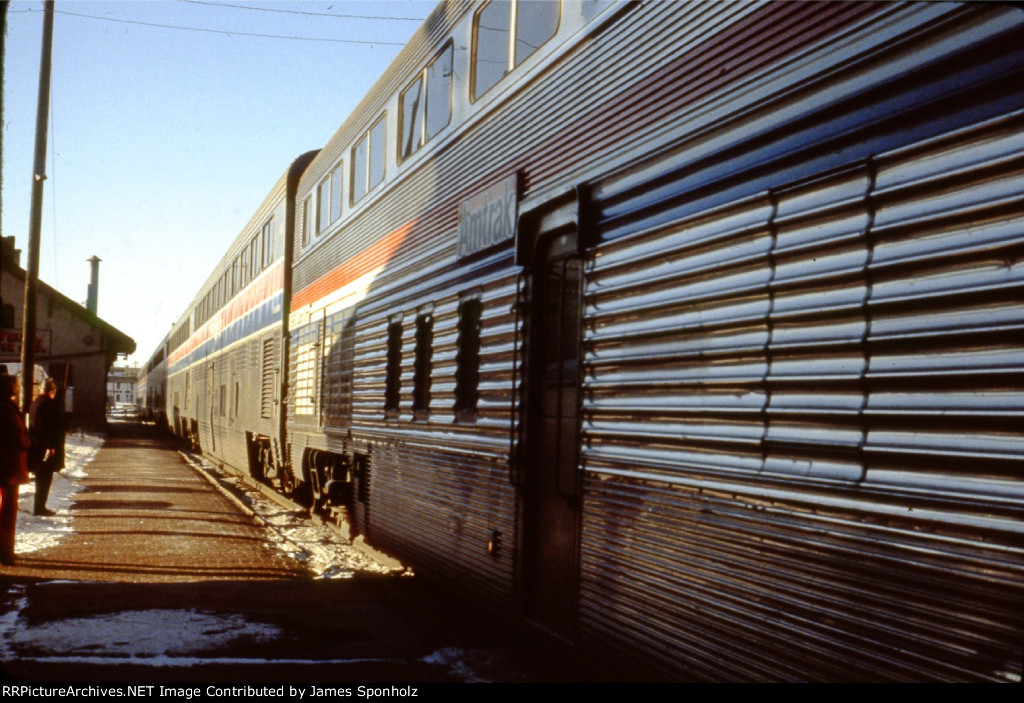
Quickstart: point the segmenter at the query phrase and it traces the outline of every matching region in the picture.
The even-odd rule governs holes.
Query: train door
[[[521,597],[526,616],[540,627],[567,639],[574,638],[578,597],[578,565],[580,510],[580,478],[578,469],[580,424],[582,265],[578,251],[576,225],[565,226],[563,217],[545,217],[534,228],[526,289],[529,301],[526,331],[524,440],[517,462],[520,507],[519,556]],[[560,221],[564,225],[548,232],[544,222]]]

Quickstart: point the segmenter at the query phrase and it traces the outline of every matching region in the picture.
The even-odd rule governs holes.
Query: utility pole
[[[7,13],[9,6],[8,0],[0,0],[0,279],[3,277],[4,252],[3,239],[4,233],[2,223],[2,186],[3,182],[2,173],[3,156],[4,92],[6,71],[5,67],[6,45],[6,29]],[[3,297],[0,293],[0,326],[4,326],[3,313]],[[2,290],[2,279],[0,281],[0,290]]]
[[[36,325],[36,306],[43,199],[43,182],[45,178],[50,86],[51,61],[54,8],[54,0],[45,0],[37,114],[29,241],[25,285],[21,360],[22,374],[22,410],[27,413],[33,397]]]

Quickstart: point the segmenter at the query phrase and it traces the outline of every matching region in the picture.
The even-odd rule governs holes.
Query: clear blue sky
[[[144,363],[290,162],[301,153],[324,145],[436,4],[433,0],[267,2],[259,0],[165,0],[104,2],[56,0],[49,142],[39,277],[75,301],[85,301],[89,271],[87,258],[100,257],[99,316],[135,339],[139,348],[132,360]],[[4,69],[3,234],[16,236],[18,248],[27,249],[42,21],[42,1],[13,1],[9,6]]]

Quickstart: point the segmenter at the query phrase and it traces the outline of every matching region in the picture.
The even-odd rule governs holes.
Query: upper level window
[[[352,203],[357,202],[384,179],[385,171],[386,141],[386,121],[383,114],[365,134],[360,139],[352,149]]]
[[[400,113],[401,135],[400,155],[403,159],[411,155],[450,122],[452,109],[452,66],[453,48],[450,42],[401,94],[400,101]]]
[[[341,216],[342,204],[342,181],[343,165],[340,161],[331,174],[331,197],[330,222],[332,223],[338,220]]]
[[[476,16],[474,26],[473,98],[478,98],[499,82],[503,76],[521,63],[555,35],[560,19],[561,3],[550,0],[491,0]]]
[[[262,235],[263,261],[262,267],[265,268],[272,262],[273,252],[273,244],[274,226],[273,217],[263,225],[261,233]]]
[[[240,254],[239,260],[240,264],[239,274],[241,278],[241,286],[245,286],[248,282],[249,276],[249,253],[248,248],[243,248]]]
[[[303,202],[301,234],[301,243],[302,247],[308,246],[310,234],[310,226],[311,208],[312,204],[311,200],[311,196],[307,196]]]
[[[321,181],[318,187],[317,235],[324,232],[328,227],[340,218],[342,207],[342,183],[343,163],[339,162],[328,176]]]
[[[254,235],[250,243],[250,277],[254,279],[260,270],[259,247],[259,237]]]
[[[321,233],[330,225],[330,188],[331,184],[329,178],[324,178],[318,187],[317,234]]]

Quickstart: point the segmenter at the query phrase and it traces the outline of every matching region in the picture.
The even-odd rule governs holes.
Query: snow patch
[[[252,641],[270,641],[281,633],[277,626],[249,622],[240,615],[204,613],[193,610],[145,610],[141,611],[127,611],[90,617],[65,619],[31,625],[21,622],[6,628],[5,649],[0,658],[7,661],[18,650],[30,649],[34,659],[58,654],[62,657],[87,656],[118,657],[157,657],[199,653],[218,648],[242,638]]]
[[[183,454],[186,460],[197,469],[216,478],[218,482],[230,486],[235,497],[264,524],[267,544],[304,565],[315,577],[320,579],[351,578],[358,573],[386,574],[392,572],[391,568],[379,562],[366,553],[345,543],[339,535],[326,525],[314,523],[306,512],[287,509],[269,499],[236,474],[222,470],[203,458],[192,454]]]
[[[479,649],[464,649],[451,647],[438,650],[423,658],[423,662],[445,670],[465,683],[487,683],[501,679],[486,675],[486,671],[499,672],[506,676],[511,669],[502,656],[492,651]]]
[[[33,516],[35,492],[34,481],[22,486],[19,493],[18,518],[15,541],[15,554],[22,554],[37,551],[55,546],[65,536],[73,532],[71,510],[74,497],[82,488],[80,481],[86,474],[86,467],[102,447],[104,436],[96,434],[76,433],[67,436],[65,443],[65,468],[54,475],[47,506],[57,514],[49,517]]]

